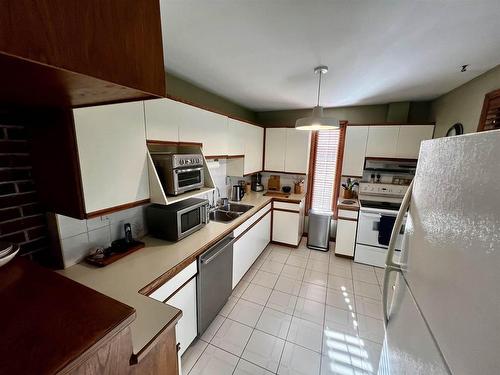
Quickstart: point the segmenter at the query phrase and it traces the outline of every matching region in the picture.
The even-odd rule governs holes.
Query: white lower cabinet
[[[274,202],[272,236],[272,241],[293,246],[298,246],[303,233],[304,211],[304,200],[299,203],[294,203]]]
[[[176,328],[176,335],[177,341],[180,345],[180,356],[187,349],[197,335],[197,308],[196,285],[197,261],[193,262],[148,296],[151,298],[170,305],[182,310],[182,316],[177,323]]]
[[[337,221],[337,225],[335,249],[335,254],[338,254],[353,257],[354,253],[356,237],[357,225],[357,221],[350,220],[346,220],[339,218]]]
[[[233,250],[233,276],[232,287],[234,288],[245,274],[268,244],[270,242],[271,212],[269,212],[256,224],[234,243]]]
[[[176,335],[177,341],[180,345],[179,355],[182,355],[189,345],[190,345],[197,335],[197,313],[196,290],[196,278],[194,278],[178,291],[168,300],[165,303],[182,310],[182,316],[177,323],[176,328]]]

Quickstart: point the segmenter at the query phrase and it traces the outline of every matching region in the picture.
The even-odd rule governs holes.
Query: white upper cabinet
[[[366,148],[366,157],[387,157],[391,158],[395,157],[398,138],[399,130],[400,126],[370,126],[369,129],[368,140]]]
[[[146,125],[146,138],[149,140],[153,140],[178,142],[179,138],[179,127],[186,117],[186,106],[182,103],[167,99],[156,99],[144,101],[144,109]]]
[[[204,110],[194,106],[168,99],[157,99],[144,101],[144,110],[146,125],[146,135],[148,140],[154,140],[180,142],[191,142],[202,143],[204,156],[220,156],[228,154],[228,121],[227,117],[216,113]]]
[[[260,127],[249,124],[246,124],[243,135],[245,141],[244,174],[249,174],[257,172],[262,171],[263,155],[264,129]]]
[[[97,211],[125,204],[137,202],[149,198],[146,139],[144,119],[143,101],[73,109],[73,111],[85,205],[87,214]]]
[[[180,123],[179,132],[179,142],[195,142],[202,143],[204,156],[227,155],[227,117],[222,115],[201,109],[193,106],[186,105],[186,119]]]
[[[244,156],[245,152],[245,142],[244,138],[245,134],[245,128],[248,124],[228,117],[228,127],[227,132],[228,136],[227,139],[227,154],[230,156]]]
[[[287,128],[268,128],[264,131],[266,132],[265,143],[265,162],[264,169],[267,171],[285,171],[285,156],[287,145]]]
[[[406,158],[417,159],[419,154],[420,145],[423,140],[432,139],[434,129],[434,125],[406,125],[400,127],[398,140],[397,144],[396,155],[397,158]]]
[[[362,176],[363,174],[364,164],[369,128],[368,126],[347,126],[346,132],[342,170],[342,175],[347,176]]]
[[[265,161],[264,170],[269,171],[296,173],[303,174],[307,173],[309,159],[310,137],[310,131],[297,130],[292,128],[266,128],[265,155]]]
[[[310,131],[298,130],[291,128],[286,128],[286,141],[285,164],[284,172],[293,173],[307,173],[309,158],[310,135]]]

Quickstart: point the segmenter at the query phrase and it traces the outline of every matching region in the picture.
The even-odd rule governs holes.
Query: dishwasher
[[[198,257],[197,296],[197,313],[198,335],[201,335],[207,328],[225,304],[232,292],[233,245],[235,241],[232,232]]]

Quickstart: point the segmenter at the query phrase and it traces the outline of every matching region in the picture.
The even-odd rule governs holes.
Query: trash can
[[[330,231],[331,221],[333,213],[328,211],[317,211],[310,209],[308,217],[309,217],[308,232],[307,243],[307,247],[314,250],[325,251],[329,250]]]

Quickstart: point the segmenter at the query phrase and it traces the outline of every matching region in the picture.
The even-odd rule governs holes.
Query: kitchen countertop
[[[348,199],[339,197],[337,203],[337,208],[340,209],[351,210],[355,211],[359,211],[360,207],[358,197],[354,198],[350,198]],[[353,200],[356,202],[352,204],[345,204],[341,202],[345,200]]]
[[[135,316],[133,308],[37,265],[23,257],[17,257],[0,269],[0,297],[2,304],[0,311],[0,320],[2,324],[0,374],[49,374],[58,373],[77,360],[97,343],[116,334],[130,324]]]
[[[230,223],[211,222],[203,228],[178,242],[170,242],[154,238],[148,236],[142,239],[145,243],[145,248],[135,252],[103,268],[97,268],[83,262],[58,272],[67,277],[135,308],[137,316],[131,327],[134,354],[138,354],[160,332],[179,318],[181,314],[180,310],[146,296],[183,269],[205,250],[228,234],[263,207],[273,200],[299,202],[304,198],[305,194],[292,194],[287,198],[276,198],[264,196],[260,193],[252,192],[244,196],[241,203],[255,206]]]

